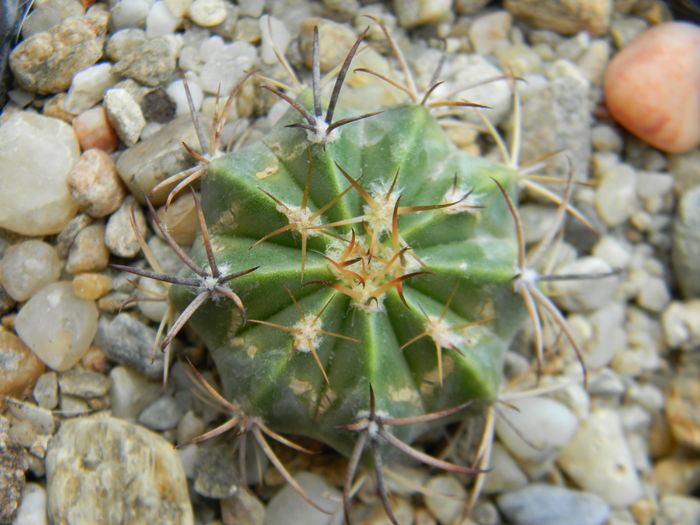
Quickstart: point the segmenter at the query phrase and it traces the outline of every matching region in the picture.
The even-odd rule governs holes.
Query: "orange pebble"
[[[606,104],[613,117],[630,132],[658,149],[671,153],[679,153],[689,151],[700,144],[700,26],[683,22],[668,22],[650,28],[619,52],[610,63],[606,72],[604,85]]]
[[[94,148],[110,153],[116,150],[119,141],[114,129],[108,121],[105,109],[101,106],[97,106],[80,113],[73,121],[73,127],[81,147],[83,151]]]

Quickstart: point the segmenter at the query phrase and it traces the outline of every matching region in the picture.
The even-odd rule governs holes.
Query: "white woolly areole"
[[[337,128],[335,128],[329,132],[328,131],[330,124],[325,122],[322,118],[316,118],[312,125],[314,129],[312,130],[306,130],[308,140],[313,143],[318,144],[325,144],[334,142],[338,139],[340,135]]]

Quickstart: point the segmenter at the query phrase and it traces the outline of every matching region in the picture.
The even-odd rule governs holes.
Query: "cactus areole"
[[[513,284],[517,248],[512,219],[496,181],[512,195],[517,191],[517,173],[509,168],[459,151],[424,105],[401,105],[333,130],[321,139],[306,128],[297,110],[291,109],[262,141],[212,161],[202,183],[201,198],[216,261],[224,274],[260,267],[228,283],[244,304],[247,323],[232,301],[209,301],[196,312],[190,322],[212,352],[226,397],[277,432],[313,437],[349,457],[358,435],[347,428],[368,413],[372,388],[377,413],[392,418],[409,418],[442,411],[472,400],[471,411],[496,400],[504,353],[525,318],[525,310]],[[444,425],[445,420],[390,427],[390,432],[408,444],[432,424]],[[177,307],[184,308],[193,296],[191,290],[176,286],[171,293]],[[311,109],[311,93],[305,90],[298,103]],[[195,260],[207,260],[200,243]]]

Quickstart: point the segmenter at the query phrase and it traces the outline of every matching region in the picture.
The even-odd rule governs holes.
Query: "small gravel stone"
[[[700,523],[700,498],[681,495],[666,495],[660,500],[658,521],[654,522],[658,525],[679,525],[695,523]]]
[[[204,423],[200,418],[195,415],[194,411],[188,410],[180,419],[177,426],[177,443],[182,444],[204,433],[205,429]]]
[[[82,398],[91,398],[100,397],[106,395],[110,388],[111,382],[108,376],[94,372],[77,369],[73,369],[61,374],[59,378],[59,384],[61,393],[71,395]]]
[[[613,8],[613,0],[574,0],[570,1],[556,0],[506,0],[504,5],[515,17],[520,18],[538,28],[547,29],[566,35],[577,33],[581,31],[586,31],[592,36],[604,35],[608,28]]]
[[[44,370],[44,365],[26,345],[16,336],[10,332],[0,331],[0,403],[8,395],[22,398]]]
[[[155,330],[127,313],[121,313],[110,320],[104,316],[100,318],[95,343],[103,349],[111,359],[120,363],[126,364],[143,374],[152,379],[161,379],[163,367],[163,356],[160,352],[156,353],[155,359],[152,359],[153,351],[153,344],[156,334]]]
[[[105,94],[104,101],[105,107],[109,121],[124,144],[131,146],[137,142],[141,132],[146,123],[139,105],[134,99],[125,89],[114,88],[108,90]]]
[[[32,425],[33,429],[39,434],[50,435],[55,432],[56,426],[52,412],[44,408],[17,400],[12,399],[7,402],[10,413],[19,420],[27,422]]]
[[[73,521],[84,523],[126,522],[145,523],[163,522],[190,525],[194,520],[185,477],[178,455],[166,440],[140,426],[110,417],[82,417],[65,421],[51,443],[46,459],[49,517],[53,523]]]
[[[663,313],[661,318],[664,332],[665,343],[672,348],[681,348],[687,350],[700,346],[700,300],[692,300],[685,302],[675,301],[670,304]]]
[[[291,486],[286,485],[268,503],[266,511],[266,525],[287,525],[291,523],[303,523],[307,525],[327,525],[331,518],[308,504]],[[341,495],[337,489],[315,474],[307,472],[296,473],[295,478],[309,497],[325,509],[337,513],[339,519],[342,512],[341,507]]]
[[[495,442],[492,446],[491,457],[489,465],[489,471],[484,484],[483,488],[484,494],[491,494],[518,489],[527,485],[528,481],[527,477],[515,460],[501,443]]]
[[[110,13],[110,25],[114,31],[127,28],[136,28],[144,26],[150,8],[153,2],[146,0],[121,0],[113,4]]]
[[[157,1],[152,4],[146,19],[146,34],[148,38],[160,37],[173,34],[181,21],[180,18],[174,15],[167,6],[166,2],[162,1]]]
[[[22,493],[25,483],[25,472],[28,468],[26,456],[23,447],[12,440],[9,435],[9,421],[4,416],[0,416],[0,471],[2,475],[0,479],[0,523],[12,523],[20,505]]]
[[[631,43],[648,28],[648,23],[643,19],[635,17],[625,17],[613,21],[610,27],[610,34],[617,49],[622,49]]]
[[[3,190],[0,194],[0,227],[25,235],[47,235],[59,232],[77,211],[77,205],[70,195],[66,182],[69,171],[77,160],[80,153],[75,133],[65,122],[26,111],[19,111],[12,114],[0,124],[0,186]]]
[[[686,446],[696,450],[700,450],[700,390],[697,379],[700,368],[695,360],[685,359],[685,366],[680,369],[672,380],[668,388],[666,399],[665,414],[671,430],[676,440]]]
[[[124,366],[117,366],[110,371],[111,384],[110,393],[112,414],[116,417],[135,420],[142,411],[162,394],[160,383],[150,381],[144,376]]]
[[[140,249],[137,236],[133,229],[131,222],[132,210],[132,206],[134,211],[135,224],[142,236],[146,235],[146,221],[142,210],[135,202],[134,197],[130,195],[123,202],[117,211],[108,219],[105,235],[105,242],[109,249],[117,256],[130,258],[134,257],[139,253]]]
[[[77,114],[89,109],[102,100],[105,91],[117,83],[118,77],[112,73],[112,65],[108,63],[102,63],[90,67],[78,73],[73,77],[68,94],[65,100],[65,110],[71,113]]]
[[[30,240],[11,246],[5,253],[0,264],[0,281],[8,294],[16,301],[22,302],[30,298],[33,294],[44,286],[58,280],[61,273],[62,265],[55,247],[42,241]]]
[[[92,217],[103,217],[113,212],[118,208],[125,196],[125,190],[121,180],[118,176],[114,162],[108,154],[99,149],[91,149],[84,152],[69,174],[68,182],[72,195],[84,211]]]
[[[608,305],[615,295],[619,278],[615,276],[601,278],[579,279],[551,281],[551,290],[554,301],[565,310],[578,312],[594,310]],[[555,275],[591,275],[591,276],[607,274],[613,269],[603,260],[593,256],[581,258],[557,268]]]
[[[20,506],[11,525],[48,525],[47,516],[47,497],[46,492],[43,486],[37,483],[27,483],[22,490],[22,497]]]
[[[401,26],[406,27],[410,27],[437,22],[448,16],[452,6],[452,0],[394,0],[394,11]]]
[[[209,27],[217,25],[223,22],[226,16],[225,4],[223,0],[194,0],[189,9],[189,16],[191,20],[200,26],[205,27]]]
[[[95,300],[101,297],[112,289],[112,278],[108,275],[96,273],[91,273],[87,272],[75,276],[72,282],[74,292],[76,296],[84,299]]]
[[[426,488],[429,492],[425,496],[425,502],[426,506],[441,525],[450,525],[459,516],[463,514],[466,506],[466,491],[462,485],[457,479],[450,475],[444,474],[432,477],[427,483]],[[443,493],[446,497],[440,497]]]
[[[584,360],[588,369],[593,370],[607,365],[612,361],[618,350],[624,348],[627,342],[626,335],[623,327],[625,318],[625,304],[613,301],[588,315],[592,333],[590,339],[584,343]]]
[[[273,16],[267,15],[263,15],[260,19],[259,23],[262,37],[261,58],[264,63],[272,66],[278,62],[273,48],[273,42],[281,54],[284,55],[291,40],[291,36],[283,21]]]
[[[222,517],[222,521],[226,524],[255,525],[265,525],[265,507],[261,501],[249,490],[245,488],[241,488],[234,496],[220,501]]]
[[[85,400],[65,394],[61,394],[59,400],[59,408],[62,414],[66,417],[74,417],[87,414],[92,410]]]
[[[148,428],[159,431],[169,430],[175,427],[182,416],[182,411],[177,402],[173,397],[167,395],[159,398],[145,408],[138,418],[138,422]]]
[[[194,202],[194,198],[191,193],[184,193],[172,202],[169,208],[164,206],[158,209],[157,214],[166,227],[168,231],[176,242],[181,245],[190,245],[193,243],[199,228],[196,210]]]
[[[46,365],[55,370],[62,371],[69,369],[80,360],[87,350],[96,332],[98,312],[93,302],[78,298],[73,293],[71,282],[60,281],[48,285],[36,293],[21,309],[16,319],[15,326],[19,336]],[[39,325],[42,330],[36,330]]]
[[[79,214],[72,218],[56,238],[56,250],[61,258],[66,258],[75,239],[80,231],[81,231],[93,222],[92,218],[85,214]]]
[[[215,94],[220,91],[222,97],[230,94],[235,86],[258,59],[257,47],[242,41],[236,41],[230,44],[226,44],[221,37],[215,36],[206,40],[201,47],[200,51],[205,58],[205,62],[200,72],[200,86],[206,93]],[[254,25],[257,29],[257,20]]]
[[[109,14],[105,11],[94,9],[84,16],[68,18],[58,25],[45,32],[38,33],[23,41],[15,47],[10,56],[10,65],[16,81],[23,89],[44,95],[64,91],[68,88],[74,75],[95,63],[101,58]]]
[[[205,497],[217,499],[227,499],[232,497],[242,488],[238,479],[238,463],[230,452],[230,444],[213,442],[200,445],[198,451],[195,480],[193,487],[198,494]]]
[[[83,112],[73,120],[73,128],[80,144],[82,150],[89,150],[94,148],[102,150],[108,153],[115,151],[118,145],[118,138],[114,129],[108,119],[105,108],[100,105]]]
[[[570,478],[583,489],[599,495],[612,506],[626,506],[638,500],[642,495],[642,485],[634,465],[632,455],[623,431],[619,413],[613,409],[600,408],[591,412],[589,419],[582,424],[571,442],[562,449],[558,463]]]
[[[700,297],[700,266],[698,262],[700,258],[700,186],[696,186],[685,192],[681,197],[676,213],[673,226],[674,231],[672,257],[674,273],[683,296],[688,298],[695,297]]]
[[[469,37],[476,52],[482,55],[494,54],[500,48],[507,46],[510,42],[508,37],[512,22],[512,16],[506,11],[502,10],[482,15],[477,17],[472,23],[469,29]]]
[[[49,410],[52,410],[56,408],[58,404],[58,377],[56,372],[45,372],[37,380],[33,390],[33,396],[38,405]]]
[[[105,244],[105,226],[100,223],[88,226],[79,232],[74,241],[71,247],[66,264],[66,270],[73,274],[84,272],[98,271],[106,268],[109,261],[109,250]]]
[[[169,84],[165,91],[171,101],[175,102],[177,115],[190,115],[190,110],[187,92],[185,88],[185,83],[182,79],[178,79]],[[192,105],[195,112],[200,110],[204,96],[201,88],[192,74],[187,80],[187,85],[189,89]]]
[[[166,92],[164,89],[157,89],[147,94],[144,98],[141,104],[141,108],[145,119],[150,122],[151,121],[163,124],[171,121],[174,117],[176,113],[176,104]]]
[[[609,505],[601,498],[595,494],[567,489],[567,488],[537,483],[516,491],[501,495],[497,501],[499,508],[513,525],[569,525],[573,523],[580,525],[606,525],[610,510]]]
[[[157,86],[169,80],[175,69],[178,47],[175,37],[170,35],[144,40],[142,44],[134,47],[131,51],[126,53],[114,66],[114,72],[148,86]]]
[[[592,145],[596,151],[607,151],[618,152],[622,151],[623,143],[621,136],[619,134],[612,126],[604,124],[600,124],[592,127],[591,135]]]
[[[301,28],[300,47],[306,67],[311,68],[313,59],[313,28],[318,27],[321,72],[325,72],[343,62],[348,48],[352,46],[357,37],[348,26],[320,18],[311,18],[304,21]]]
[[[511,92],[508,82],[504,80],[497,80],[473,87],[459,94],[472,101],[490,107],[486,115],[493,125],[498,125],[507,116],[511,101]],[[471,86],[480,82],[494,79],[502,76],[503,72],[490,61],[478,54],[460,54],[454,59],[453,68],[455,72],[454,80],[449,85],[450,90]],[[467,121],[481,126],[482,122],[476,113],[470,112],[462,117]]]

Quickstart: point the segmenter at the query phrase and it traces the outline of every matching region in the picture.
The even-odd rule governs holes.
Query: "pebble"
[[[0,263],[0,281],[5,290],[15,301],[22,302],[27,300],[37,291],[46,285],[59,280],[62,268],[62,263],[55,248],[50,244],[37,240],[27,240],[14,245],[7,249]]]
[[[500,442],[494,442],[492,446],[489,468],[483,488],[484,494],[491,494],[515,490],[527,485],[528,481],[527,477],[515,460],[505,447]]]
[[[90,398],[101,397],[107,394],[110,389],[111,383],[109,377],[99,373],[74,368],[59,375],[59,384],[61,393],[71,395],[82,398]]]
[[[110,13],[110,25],[114,31],[116,31],[127,28],[136,28],[141,27],[145,24],[146,18],[153,2],[148,0],[121,0],[113,4]]]
[[[108,63],[101,63],[83,70],[75,75],[72,80],[70,88],[66,97],[64,106],[67,111],[74,114],[78,114],[92,107],[101,101],[106,90],[110,88],[117,83],[118,77],[112,73],[112,65]]]
[[[196,151],[200,153],[195,131],[189,116],[183,116],[163,126],[159,131],[132,147],[124,151],[116,163],[118,173],[133,195],[143,203],[143,195],[148,195],[154,205],[164,204],[169,191],[168,188],[153,194],[149,194],[153,187],[161,181],[169,176],[191,167],[193,163],[192,159],[182,146],[183,141]]]
[[[116,88],[107,90],[105,94],[104,99],[104,105],[109,120],[119,137],[126,146],[133,146],[137,142],[146,122],[139,105],[130,93],[124,89]]]
[[[147,230],[145,217],[141,208],[135,201],[134,197],[129,195],[122,203],[118,210],[111,215],[107,223],[105,234],[105,242],[107,246],[112,253],[120,257],[133,258],[139,253],[140,249],[137,235],[134,231],[131,221],[132,213],[132,207],[136,226],[141,235],[145,236]]]
[[[198,25],[204,27],[209,27],[217,25],[223,22],[227,13],[224,0],[194,0],[189,9],[189,18]]]
[[[100,149],[95,148],[83,152],[77,163],[73,167],[68,177],[68,183],[72,195],[82,209],[89,215],[96,218],[103,217],[113,212],[118,208],[125,196],[125,189],[116,171],[115,163],[107,153]]]
[[[673,435],[677,441],[685,446],[700,451],[700,386],[697,379],[700,366],[696,365],[697,359],[693,361],[686,359],[683,367],[677,373],[668,386],[666,397],[665,415]]]
[[[674,177],[674,188],[678,193],[682,193],[695,186],[700,185],[700,150],[694,150],[684,154],[668,155],[668,170]]]
[[[113,62],[117,62],[127,54],[142,45],[146,38],[145,30],[138,28],[128,28],[117,31],[110,36],[105,47],[105,53],[106,57]],[[114,20],[114,7],[112,13],[112,20]]]
[[[11,333],[3,330],[0,334],[0,405],[6,396],[13,396],[22,399],[44,370],[44,365],[26,345],[18,337]]]
[[[109,261],[109,250],[105,244],[105,226],[99,222],[88,226],[78,233],[70,249],[66,265],[66,270],[70,273],[75,274],[83,272],[89,272],[98,271],[106,268]]]
[[[595,370],[609,364],[619,350],[625,348],[627,340],[624,329],[625,313],[625,304],[611,300],[611,302],[591,313],[588,317],[592,332],[590,338],[584,343],[584,360],[589,370]]]
[[[469,29],[469,36],[474,49],[478,54],[485,55],[493,54],[501,48],[509,45],[509,33],[512,23],[512,17],[510,13],[504,10],[500,10],[479,16],[473,21]]]
[[[573,312],[582,312],[594,310],[608,305],[616,294],[619,277],[594,278],[598,275],[602,275],[608,273],[612,270],[605,260],[592,256],[581,258],[558,267],[554,275],[589,275],[593,277],[586,279],[577,279],[553,281],[549,285],[554,301],[565,310]]]
[[[60,258],[66,258],[74,241],[78,234],[82,230],[93,222],[92,218],[82,213],[77,215],[72,219],[68,223],[56,238],[56,249]]]
[[[163,431],[175,428],[182,415],[182,411],[173,397],[166,395],[156,400],[144,409],[138,417],[138,423],[153,430]]]
[[[267,15],[263,15],[260,19],[259,25],[260,27],[262,40],[261,49],[261,58],[264,64],[273,65],[278,62],[273,48],[273,44],[284,57],[291,39],[291,36],[283,21],[273,16]]]
[[[178,444],[182,444],[204,433],[206,429],[204,422],[200,418],[196,416],[194,410],[188,410],[180,419],[177,425],[176,439]]]
[[[327,510],[334,511],[332,515],[323,513],[308,504],[291,486],[285,485],[270,501],[267,506],[266,513],[265,525],[287,525],[291,523],[296,523],[308,525],[340,525],[342,518],[341,502],[342,498],[340,492],[317,475],[307,472],[301,472],[293,476],[311,499]]]
[[[673,225],[673,239],[672,258],[674,273],[682,295],[687,298],[700,297],[700,266],[698,262],[700,258],[700,184],[684,192],[680,199],[676,212]]]
[[[20,505],[12,525],[48,525],[47,516],[47,495],[43,486],[37,483],[27,483],[22,490],[22,497]]]
[[[126,313],[121,313],[109,320],[105,315],[100,318],[95,343],[103,349],[112,360],[130,366],[151,379],[160,379],[163,371],[163,356],[158,350],[153,360],[153,344],[156,335],[156,331],[131,315]]]
[[[178,79],[169,84],[165,91],[169,100],[175,103],[176,109],[175,113],[178,115],[185,115],[190,116],[190,108],[187,93],[183,79]],[[194,75],[187,75],[187,86],[189,89],[192,105],[195,112],[199,111],[202,105],[204,94]]]
[[[170,207],[163,206],[157,210],[157,214],[166,227],[168,231],[176,242],[181,245],[192,245],[199,229],[199,225],[193,196],[190,192],[182,194],[171,203]]]
[[[15,326],[19,336],[46,365],[55,370],[62,371],[69,369],[78,362],[88,349],[97,329],[97,310],[93,302],[78,298],[73,293],[71,282],[60,281],[48,285],[40,290],[22,307],[15,321]],[[36,326],[41,326],[42,330],[37,330]]]
[[[70,170],[77,160],[80,153],[75,133],[64,121],[26,111],[18,111],[11,115],[0,124],[0,186],[3,190],[0,194],[0,227],[25,235],[36,236],[58,233],[75,214],[78,209],[68,190],[66,180]]]
[[[69,18],[47,31],[35,34],[17,45],[10,55],[10,65],[15,79],[23,89],[43,95],[62,92],[68,89],[75,74],[96,63],[101,57],[109,15],[105,10],[93,9],[83,16]]]
[[[642,496],[642,485],[634,465],[632,454],[624,434],[619,412],[606,408],[599,408],[592,411],[588,420],[583,422],[573,438],[561,451],[558,462],[566,474],[582,489],[599,495],[611,505],[617,507],[630,505]]]
[[[175,70],[178,46],[175,36],[168,35],[144,40],[140,45],[136,45],[114,64],[114,72],[122,76],[127,77],[147,86],[158,86],[169,80]]]
[[[542,0],[538,1],[530,0],[506,0],[503,6],[517,18],[521,19],[538,28],[551,30],[561,34],[568,35],[586,31],[593,37],[605,34],[608,28],[613,8],[613,0]]]
[[[443,474],[432,477],[428,482],[425,488],[428,492],[424,497],[426,506],[441,525],[449,525],[453,523],[457,517],[462,515],[466,507],[467,494],[465,489],[459,481],[453,476],[447,474]],[[446,497],[442,497],[443,493]]]
[[[76,275],[72,282],[74,292],[76,296],[84,299],[95,300],[101,297],[112,289],[112,279],[109,275],[87,272]]]
[[[664,340],[667,345],[672,348],[680,348],[684,350],[688,350],[700,346],[700,300],[692,300],[684,302],[676,301],[671,302],[662,314],[661,319],[664,332]]]
[[[171,121],[176,116],[176,104],[164,89],[158,89],[146,94],[141,104],[141,108],[145,119],[149,122],[155,122],[160,124],[164,124]]]
[[[693,150],[700,142],[700,101],[696,95],[700,81],[700,27],[686,22],[668,22],[651,27],[617,54],[611,61],[606,74],[604,87],[607,108],[615,119],[629,131],[651,145],[667,152],[677,153]],[[649,83],[648,78],[656,78],[657,82]]]
[[[58,377],[56,372],[47,372],[40,375],[34,386],[33,393],[33,398],[40,407],[50,410],[55,409],[58,405]]]
[[[621,136],[612,126],[605,124],[600,124],[593,126],[591,133],[592,144],[595,151],[614,152],[621,153],[623,146],[623,141]]]
[[[142,411],[162,394],[160,383],[150,381],[144,376],[124,366],[117,366],[110,371],[111,385],[110,389],[111,409],[113,416],[123,419],[135,420]]]
[[[94,148],[102,150],[108,153],[115,151],[118,145],[118,137],[114,129],[108,119],[104,106],[100,105],[83,112],[73,119],[73,128],[77,137],[81,147],[84,151],[89,150]]]
[[[617,161],[616,157],[611,154],[599,154],[594,155],[592,159],[595,176],[599,181],[596,189],[594,204],[601,219],[609,226],[614,227],[629,219],[639,206],[636,189],[636,177],[635,170],[628,164]]]
[[[573,523],[577,525],[606,525],[610,510],[609,505],[601,498],[595,494],[573,490],[557,486],[535,483],[525,488],[498,496],[497,505],[512,525],[569,525]]]
[[[452,0],[394,0],[394,11],[401,27],[414,27],[420,25],[433,23],[441,21],[449,15],[452,5]]]
[[[25,472],[28,468],[26,454],[23,447],[10,438],[9,433],[10,424],[6,417],[0,415],[0,471],[2,475],[0,479],[0,493],[2,497],[0,501],[0,523],[12,523],[20,505],[23,489],[25,485]]]
[[[231,451],[231,445],[220,440],[208,442],[199,446],[198,450],[195,479],[193,487],[198,494],[205,497],[223,500],[233,497],[242,488],[238,478],[239,466],[237,459]],[[294,520],[289,523],[296,523]]]
[[[155,1],[152,5],[146,18],[146,37],[151,38],[165,36],[173,34],[181,23],[181,19],[172,13],[164,1]]]
[[[659,503],[659,513],[658,520],[655,525],[680,525],[696,523],[700,523],[700,498],[680,495],[667,495],[662,497]]]
[[[225,525],[231,525],[235,524],[246,525],[265,525],[265,507],[261,501],[249,490],[245,488],[241,488],[233,497],[226,499],[220,501],[222,520]]]
[[[260,17],[262,13],[265,6],[265,0],[239,0],[238,4],[239,4],[240,15],[255,18]]]
[[[194,524],[194,519],[185,477],[179,457],[170,444],[160,436],[132,423],[109,417],[81,417],[65,421],[51,443],[46,457],[47,485],[50,520],[55,523],[71,522],[84,523],[156,523]]]
[[[91,411],[89,404],[84,400],[73,396],[61,394],[59,402],[59,410],[64,417],[74,417],[89,414]]]

